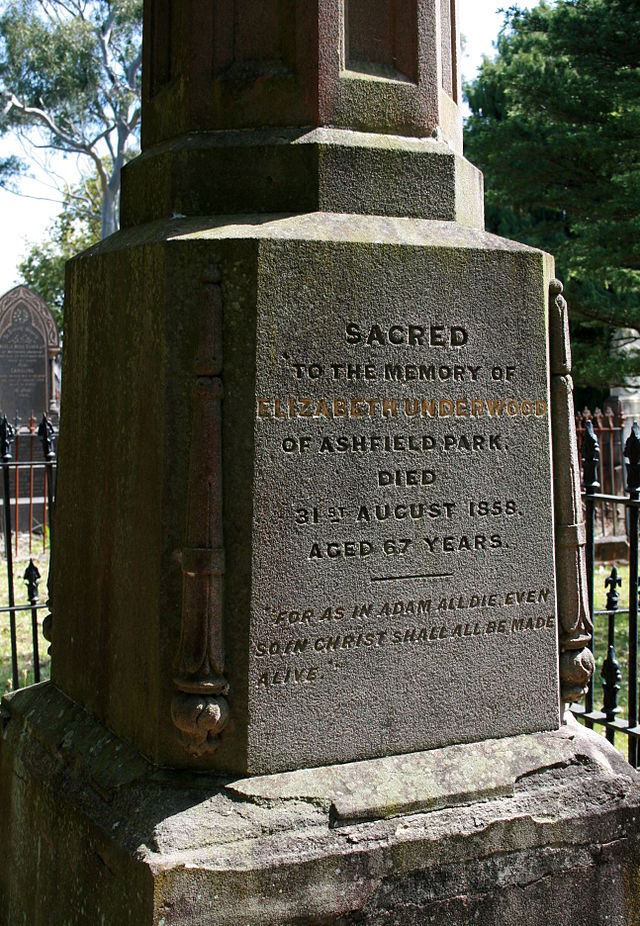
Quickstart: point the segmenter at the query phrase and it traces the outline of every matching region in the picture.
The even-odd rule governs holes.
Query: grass
[[[40,572],[38,621],[39,627],[38,641],[41,681],[49,677],[50,660],[47,651],[49,645],[42,635],[42,622],[48,613],[45,604],[47,597],[47,581],[49,561],[49,549],[43,550],[42,538],[34,536],[31,554],[29,552],[29,535],[20,535],[17,552],[13,547],[13,572],[15,604],[28,603],[26,584],[23,577],[31,557]],[[31,611],[16,611],[17,648],[18,652],[18,674],[20,687],[34,683],[34,666],[32,650],[32,630]],[[9,613],[0,611],[0,695],[12,689],[10,618]],[[0,558],[0,607],[8,605],[8,583],[7,564],[3,549]]]

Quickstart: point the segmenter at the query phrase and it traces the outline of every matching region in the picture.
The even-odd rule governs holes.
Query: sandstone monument
[[[599,737],[560,723],[563,703],[579,696],[592,672],[566,310],[549,255],[484,233],[481,175],[463,159],[455,2],[433,0],[228,0],[214,4],[150,0],[145,5],[143,154],[124,171],[121,232],[74,260],[68,278],[64,405],[51,581],[52,681],[5,699],[0,764],[0,838],[10,858],[0,874],[0,921],[152,926],[252,924],[563,924],[632,923],[640,790],[635,772]],[[73,435],[88,423],[81,447]]]
[[[38,418],[45,412],[56,420],[59,411],[60,393],[59,369],[60,339],[56,324],[49,307],[39,296],[24,285],[20,285],[7,292],[0,300],[0,407],[11,421],[17,417],[26,427],[32,415]]]

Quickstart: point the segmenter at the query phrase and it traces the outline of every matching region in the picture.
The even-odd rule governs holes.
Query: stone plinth
[[[73,303],[67,324],[66,427],[61,436],[56,518],[57,545],[53,562],[53,680],[58,687],[157,764],[253,774],[364,759],[558,726],[558,669],[546,334],[548,260],[542,253],[456,224],[318,213],[306,216],[175,222],[122,232],[73,263],[69,277]],[[75,465],[80,422],[89,445],[100,442],[102,452]],[[197,384],[207,382],[224,398],[207,400]],[[218,709],[229,713],[220,737],[214,728]],[[102,385],[92,371],[107,367],[115,373]],[[111,416],[100,419],[108,393]]]
[[[559,731],[348,765],[249,779],[179,778],[161,774],[47,683],[11,696],[4,704],[0,772],[11,786],[0,793],[0,827],[4,863],[0,869],[0,926],[18,923],[121,926],[318,926],[413,926],[431,921],[456,926],[567,926],[633,926],[640,921],[637,907],[639,778],[604,739],[575,725]],[[29,826],[11,825],[19,808],[29,815]]]
[[[232,131],[195,134],[152,147],[123,170],[122,227],[177,216],[327,212],[398,216],[448,221],[482,229],[484,225],[482,174],[444,141],[430,138],[410,138],[321,127],[312,131],[290,130]]]

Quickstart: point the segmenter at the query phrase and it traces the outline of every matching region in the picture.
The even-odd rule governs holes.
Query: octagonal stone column
[[[456,152],[462,152],[462,140],[455,4],[452,0],[221,0],[213,4],[192,0],[147,0],[145,7],[145,48],[143,149],[188,132],[271,127],[335,127],[426,138],[439,131]]]

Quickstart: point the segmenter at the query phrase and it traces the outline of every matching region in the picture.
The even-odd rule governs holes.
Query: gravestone
[[[561,704],[581,694],[592,670],[575,436],[571,433],[571,387],[566,310],[549,255],[483,232],[482,177],[463,157],[455,3],[438,0],[230,0],[214,4],[149,0],[145,6],[142,154],[123,172],[122,231],[72,262],[69,268],[62,423],[51,579],[52,682],[4,700],[6,736],[0,751],[0,836],[11,860],[2,870],[8,923],[46,916],[66,923],[205,924],[505,923],[563,924],[573,896],[586,898],[573,922],[591,926],[594,909],[627,924],[640,789],[632,771],[605,743],[560,724]],[[20,822],[29,807],[38,838]],[[26,889],[37,864],[38,892]]]
[[[59,408],[59,385],[57,381],[57,361],[61,346],[56,324],[48,305],[37,295],[22,284],[7,292],[0,300],[0,407],[10,419],[19,418],[26,425],[32,416],[40,417],[42,413],[57,415]]]

